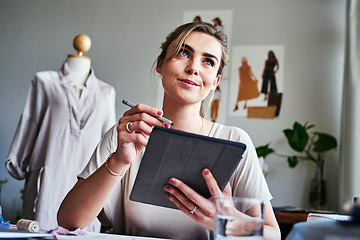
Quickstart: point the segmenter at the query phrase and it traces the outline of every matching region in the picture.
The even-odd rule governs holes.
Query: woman
[[[129,196],[150,134],[154,126],[171,127],[157,119],[161,115],[171,120],[176,124],[172,128],[198,134],[244,142],[248,146],[240,165],[223,193],[227,195],[233,194],[240,196],[258,197],[267,201],[265,234],[270,239],[279,239],[279,230],[269,201],[271,197],[258,163],[255,150],[248,135],[242,129],[224,126],[204,119],[199,114],[201,102],[219,83],[223,69],[228,61],[226,53],[226,36],[208,23],[188,23],[177,28],[170,34],[162,45],[162,51],[156,61],[156,72],[162,75],[162,82],[164,90],[163,109],[158,109],[142,104],[137,105],[125,113],[119,120],[118,125],[109,130],[95,151],[88,165],[79,176],[79,181],[64,200],[58,212],[59,225],[71,229],[86,226],[90,221],[98,216],[103,223],[109,223],[114,229],[114,233],[177,239],[211,239],[211,231],[214,227],[214,198],[205,199],[187,186],[179,179],[171,178],[165,187],[166,195],[181,211],[174,209],[166,208],[130,201]],[[207,168],[202,173],[212,196],[217,197],[222,194],[215,180]]]
[[[277,88],[276,79],[275,73],[279,70],[279,64],[277,59],[273,51],[270,50],[268,53],[268,58],[265,62],[264,71],[263,69],[262,79],[263,79],[261,91],[264,95],[264,100],[265,102],[268,98],[269,92],[268,87],[269,81],[270,83],[270,92],[276,93],[278,92]]]

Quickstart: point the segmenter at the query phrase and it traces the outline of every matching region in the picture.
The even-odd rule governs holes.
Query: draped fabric
[[[74,83],[66,62],[63,66],[60,71],[44,71],[36,73],[32,80],[28,95],[5,165],[9,173],[16,179],[25,179],[23,207],[22,212],[22,218],[32,219],[38,221],[43,229],[48,230],[58,227],[56,216],[58,209],[63,199],[77,181],[77,175],[82,171],[96,146],[101,138],[108,129],[115,124],[115,89],[110,85],[98,79],[92,69],[84,87],[80,99],[78,89]],[[86,230],[96,230],[90,228]]]
[[[342,130],[341,143],[341,166],[339,202],[339,209],[342,209],[342,204],[348,201],[352,201],[355,196],[360,196],[360,147],[360,74],[360,41],[359,6],[360,8],[359,0],[348,0],[346,8],[346,36],[344,77],[343,100]]]

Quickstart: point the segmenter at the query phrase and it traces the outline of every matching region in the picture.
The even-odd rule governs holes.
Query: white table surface
[[[29,239],[33,238],[38,237],[37,239],[43,239],[50,240],[48,239],[69,240],[79,240],[77,239],[86,240],[97,240],[101,239],[108,240],[165,240],[163,239],[158,238],[142,237],[111,234],[95,233],[89,232],[85,235],[80,235],[76,236],[72,235],[60,235],[56,234],[56,239],[53,234],[36,233],[32,233],[23,231],[20,231],[16,229],[11,229],[3,230],[5,229],[0,229],[0,240],[3,239]]]
[[[160,238],[140,237],[131,236],[112,234],[92,233],[88,233],[88,234],[80,236],[78,236],[56,235],[57,239],[62,240],[80,239],[87,240],[99,240],[103,239],[108,240],[152,240],[160,240]]]

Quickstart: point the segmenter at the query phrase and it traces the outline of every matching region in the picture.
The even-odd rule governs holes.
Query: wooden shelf
[[[298,222],[303,222],[307,220],[308,213],[302,212],[275,212],[275,215],[277,220],[280,225],[280,223],[287,224],[294,224]]]
[[[300,211],[301,212],[293,211],[275,211],[275,216],[279,225],[281,231],[281,235],[282,235],[281,239],[286,239],[287,235],[289,234],[294,224],[300,222],[305,222],[307,219],[308,214],[309,213]]]

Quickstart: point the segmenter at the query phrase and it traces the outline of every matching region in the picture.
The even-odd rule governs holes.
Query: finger
[[[155,108],[144,104],[141,104],[141,103],[136,105],[129,110],[124,113],[124,116],[132,115],[140,113],[146,113],[156,118],[160,117],[163,115],[163,111],[160,109]]]
[[[176,198],[176,202],[182,203],[180,204],[184,206],[189,210],[189,211],[193,209],[195,205],[190,199],[186,197],[186,195],[177,188],[170,185],[166,185],[164,188],[164,189]],[[171,177],[170,182],[174,182],[176,180],[172,178]],[[177,204],[174,201],[175,205]]]
[[[125,128],[125,129],[130,133],[134,132],[133,125],[132,127],[133,122],[130,122],[130,121],[126,123]]]
[[[130,143],[139,144],[146,147],[149,137],[150,136],[142,132],[131,132],[131,133],[126,130],[126,126],[123,124],[117,126],[117,132],[118,144],[123,145],[125,145]],[[134,127],[134,122],[132,127],[133,129]]]
[[[149,136],[152,131],[153,127],[150,119],[150,122],[144,118],[143,119],[139,120],[141,119],[137,120],[135,119],[132,121],[129,120],[128,122],[124,123],[122,123],[120,124],[125,126],[125,130],[129,132],[129,133],[142,133]],[[131,123],[131,128],[132,132],[130,132],[127,130],[126,126],[129,125],[129,121]]]
[[[193,203],[203,210],[204,214],[209,215],[213,215],[214,206],[213,206],[212,202],[202,196],[180,180],[175,178],[171,178],[169,182],[170,184],[178,189],[179,192],[172,192],[173,195],[181,201],[184,205],[189,206],[187,202],[186,204],[185,201],[189,201]],[[185,195],[185,199],[181,197],[180,192],[184,197]],[[192,211],[192,208],[188,208]]]
[[[148,114],[156,119],[157,119],[155,124],[152,125],[155,126],[162,126],[166,128],[170,128],[171,127],[170,123],[158,119],[163,116],[163,111],[160,109],[155,108],[144,104],[137,104],[129,110],[125,112],[123,116],[127,116],[132,115],[144,113]]]
[[[209,169],[204,169],[202,173],[205,180],[210,193],[212,197],[213,198],[217,198],[222,196],[222,192],[218,185],[218,184],[216,180],[213,176]]]
[[[166,195],[167,198],[175,204],[178,208],[180,210],[186,214],[187,215],[192,217],[194,217],[190,215],[195,215],[190,213],[190,210],[194,208],[195,205],[193,204],[192,203],[193,207],[191,208],[190,208],[186,206],[174,195],[169,192],[167,192]]]
[[[126,131],[126,132],[131,134],[136,133],[143,133],[146,135],[150,135],[154,126],[157,126],[162,124],[162,122],[146,113],[141,113],[139,114],[138,114],[122,117],[119,120],[118,127],[119,127],[118,131]],[[131,124],[130,126],[129,124],[130,122]],[[131,125],[131,129],[130,128]]]
[[[130,115],[125,115],[119,119],[119,125],[124,124],[126,125],[129,122],[134,122],[133,126],[134,130],[145,132],[146,134],[150,134],[154,126],[160,126],[164,127],[169,128],[170,125],[160,120],[156,117],[145,112],[139,112],[141,113],[137,113]],[[147,125],[143,124],[146,123]],[[140,123],[135,123],[138,122]]]
[[[232,190],[230,184],[231,183],[228,183],[225,188],[223,192],[223,195],[227,197],[231,197],[232,195]]]
[[[169,192],[166,193],[166,197],[176,205],[179,209],[187,215],[196,220],[196,218],[200,219],[204,219],[204,214],[201,207],[197,205],[188,199],[187,200],[186,196],[180,193],[180,191],[173,187],[169,185],[166,185],[164,189]],[[192,213],[190,211],[194,210]],[[182,197],[178,197],[181,196],[182,195]]]

